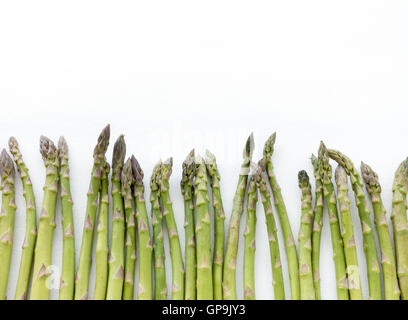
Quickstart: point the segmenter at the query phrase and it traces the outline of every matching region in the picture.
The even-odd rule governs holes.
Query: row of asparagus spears
[[[4,148],[0,156],[2,207],[0,214],[0,298],[6,299],[12,249],[15,211],[15,163],[22,182],[26,204],[26,228],[15,295],[15,299],[49,299],[53,272],[52,248],[57,199],[60,194],[63,235],[63,251],[60,277],[59,300],[88,299],[90,273],[94,245],[96,252],[96,274],[93,300],[134,300],[134,289],[136,285],[138,299],[167,299],[164,241],[164,225],[167,231],[170,249],[172,277],[171,299],[206,300],[237,299],[236,280],[236,267],[241,218],[246,210],[246,225],[244,233],[244,299],[255,299],[255,244],[258,192],[263,206],[268,237],[275,299],[286,299],[277,226],[274,215],[275,208],[281,230],[290,281],[291,298],[305,300],[321,299],[319,267],[321,232],[323,225],[324,204],[326,203],[329,220],[338,300],[363,300],[348,188],[350,180],[361,223],[370,299],[408,299],[408,226],[407,221],[408,159],[401,163],[395,174],[391,219],[394,232],[395,254],[381,197],[381,188],[377,174],[367,164],[361,163],[361,176],[347,156],[321,143],[317,157],[312,155],[315,183],[314,203],[308,174],[303,169],[298,175],[301,198],[300,228],[297,249],[282,194],[274,172],[272,160],[276,135],[274,134],[266,141],[262,159],[256,163],[252,162],[254,143],[252,133],[246,142],[227,234],[224,225],[225,217],[220,187],[220,176],[214,155],[207,151],[204,159],[191,151],[182,165],[181,192],[184,200],[185,258],[184,262],[168,183],[172,172],[172,157],[156,165],[150,178],[151,230],[145,201],[144,174],[137,160],[133,155],[126,160],[126,147],[123,134],[115,141],[111,166],[105,156],[109,144],[110,130],[109,125],[102,130],[93,154],[94,160],[87,197],[87,203],[78,266],[75,262],[74,218],[70,184],[68,149],[65,139],[61,136],[57,148],[50,139],[42,136],[40,140],[40,151],[45,164],[46,174],[42,204],[37,227],[36,203],[31,180],[16,139],[12,137],[8,142],[12,158]],[[374,214],[375,230],[372,223],[370,207],[364,192],[364,184],[369,196]],[[330,158],[338,163],[333,184]],[[214,239],[212,245],[210,205],[213,212]],[[138,257],[139,280],[135,281],[136,261]],[[374,231],[378,237],[380,252],[378,257]],[[111,188],[111,205],[109,194],[109,176]],[[96,229],[96,245],[92,242]]]

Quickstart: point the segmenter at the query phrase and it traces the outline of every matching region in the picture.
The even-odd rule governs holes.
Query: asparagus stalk
[[[107,300],[121,300],[123,291],[124,279],[124,264],[125,260],[124,256],[125,242],[125,223],[123,198],[121,192],[121,175],[126,151],[126,147],[123,134],[122,136],[121,134],[115,143],[114,147],[112,165],[112,205],[113,209],[112,226],[111,246],[109,262],[109,267],[107,293]]]
[[[338,211],[337,208],[337,201],[336,196],[331,178],[332,178],[332,168],[329,162],[329,158],[327,150],[324,144],[322,142],[320,145],[318,159],[318,165],[320,169],[320,175],[322,180],[324,196],[327,204],[330,224],[331,238],[336,277],[337,296],[339,300],[348,300],[349,296],[346,269],[346,263],[344,251],[344,246],[340,228]]]
[[[105,163],[106,162],[105,155],[109,142],[110,134],[110,127],[108,124],[102,131],[98,138],[98,141],[93,154],[94,161],[91,176],[89,188],[87,195],[87,204],[84,224],[82,238],[79,260],[75,281],[75,300],[87,300],[88,298],[89,275],[90,273],[93,242],[93,236],[98,204],[98,195],[101,184],[102,171]]]
[[[291,292],[292,300],[300,300],[299,269],[297,251],[286,208],[282,195],[281,190],[276,178],[272,161],[272,156],[276,139],[276,133],[273,133],[265,143],[263,152],[265,165],[271,188],[274,199],[274,203],[279,219],[283,235],[286,254],[288,262],[289,273]]]
[[[60,191],[62,214],[63,242],[63,256],[60,283],[59,300],[73,300],[74,296],[75,266],[75,240],[74,235],[73,204],[70,187],[70,181],[68,159],[68,146],[64,138],[65,137],[60,137],[58,145],[58,155],[60,163],[60,170],[59,174],[60,186]]]
[[[136,251],[136,230],[135,217],[134,200],[132,191],[132,187],[134,183],[134,179],[132,171],[132,165],[130,157],[125,163],[123,167],[121,181],[122,194],[124,202],[124,206],[126,219],[126,240],[125,245],[126,249],[125,256],[125,276],[123,292],[123,300],[133,300],[134,296],[134,283],[135,273]]]
[[[343,230],[342,235],[344,243],[344,248],[347,270],[349,294],[351,300],[363,300],[359,271],[357,254],[354,233],[354,229],[350,209],[350,202],[348,194],[348,189],[347,174],[343,167],[337,166],[335,173],[335,179],[337,186],[339,210],[341,219],[342,229]]]
[[[17,166],[23,186],[23,193],[26,204],[26,224],[25,237],[22,248],[22,252],[19,272],[15,294],[15,299],[23,300],[27,299],[27,295],[31,272],[34,253],[35,243],[37,235],[36,216],[36,203],[32,183],[29,175],[29,171],[24,162],[17,141],[13,136],[9,140],[9,149]]]
[[[8,154],[4,148],[0,156],[0,172],[1,180],[2,200],[2,208],[0,214],[0,293],[0,299],[5,300],[6,298],[8,281],[10,266],[13,242],[14,223],[16,207],[15,200],[15,190],[14,186],[15,180],[15,171],[13,161]]]
[[[97,228],[96,257],[96,263],[94,300],[106,300],[108,272],[109,237],[109,179],[110,165],[105,161],[102,173],[99,206],[99,210]]]
[[[386,218],[386,211],[383,205],[381,194],[381,188],[378,176],[367,164],[361,163],[361,172],[371,199],[374,213],[375,221],[381,252],[381,259],[385,298],[387,300],[400,300],[400,291],[398,283],[394,253],[391,239]]]
[[[185,221],[184,225],[185,233],[185,262],[186,266],[185,275],[185,300],[196,300],[196,284],[197,280],[196,251],[196,246],[194,224],[194,185],[193,187],[196,168],[195,169],[194,148],[188,155],[182,165],[183,173],[182,171],[181,190],[184,200],[184,205]]]
[[[408,158],[401,163],[396,171],[393,186],[392,212],[391,216],[394,234],[394,238],[397,267],[397,272],[402,300],[408,300],[408,249],[407,245],[408,241],[408,224],[406,212],[407,208],[408,176]]]
[[[255,177],[253,175],[249,178],[248,189],[247,214],[246,224],[246,228],[244,234],[245,239],[244,260],[244,300],[255,300],[255,272],[254,268],[255,262],[255,251],[256,247],[255,243],[256,225],[256,206],[258,198],[257,195],[257,189]]]
[[[302,201],[301,208],[301,224],[298,241],[299,241],[299,272],[300,280],[301,300],[315,300],[314,284],[312,270],[312,245],[311,241],[312,231],[312,223],[313,215],[311,186],[306,171],[303,170],[298,173],[299,188],[301,189],[301,197]]]
[[[143,178],[144,174],[136,158],[132,155],[131,159],[132,169],[134,180],[134,195],[136,206],[136,216],[138,229],[139,251],[139,276],[138,299],[141,300],[152,300],[153,296],[153,290],[152,257],[153,246],[149,226],[148,216],[145,203]]]
[[[58,189],[58,174],[59,164],[57,150],[53,142],[47,138],[41,135],[40,142],[40,151],[46,167],[46,178],[38,231],[38,235],[35,248],[33,275],[30,297],[31,300],[48,300],[50,296],[49,282],[48,280],[51,274],[52,252],[53,233],[55,228],[55,213]]]
[[[338,151],[330,149],[327,151],[329,156],[333,159],[345,169],[350,178],[355,197],[356,204],[358,208],[363,236],[364,246],[364,250],[366,257],[367,270],[369,285],[369,293],[370,299],[379,300],[382,298],[381,282],[380,268],[379,267],[376,246],[370,214],[370,210],[364,193],[362,180],[358,172],[350,159]]]
[[[215,156],[207,150],[206,153],[206,161],[207,171],[209,175],[212,192],[212,203],[214,211],[214,242],[213,263],[212,267],[213,273],[213,296],[214,300],[222,300],[223,298],[222,288],[223,274],[222,276],[223,268],[225,233],[225,228],[224,226],[225,216],[221,194],[220,189],[220,175],[218,170]]]
[[[163,205],[164,211],[163,215],[165,220],[166,226],[168,232],[170,245],[170,251],[172,263],[172,300],[184,300],[184,267],[180,243],[171,199],[169,193],[169,181],[172,171],[172,166],[173,162],[171,157],[161,165],[161,172],[159,177],[160,191],[160,195]]]
[[[223,267],[223,300],[237,300],[236,289],[236,262],[237,256],[240,221],[243,210],[245,193],[247,185],[249,170],[250,172],[250,165],[254,148],[253,134],[251,134],[247,140],[245,146],[243,153],[243,161],[240,172],[236,191],[234,196],[229,228],[228,232],[227,243],[224,266]]]
[[[323,189],[317,157],[312,154],[311,160],[314,168],[315,186],[315,198],[314,213],[312,231],[312,265],[314,285],[316,300],[321,300],[320,277],[320,253],[321,233],[323,224],[323,220],[324,200]]]
[[[211,257],[211,230],[209,208],[209,201],[207,185],[208,183],[205,163],[202,157],[198,156],[196,160],[197,169],[195,185],[195,192],[197,212],[196,226],[195,229],[197,244],[197,300],[213,300],[212,268]]]
[[[272,275],[273,279],[274,295],[275,300],[285,300],[285,293],[283,276],[282,271],[282,266],[281,262],[279,245],[275,220],[273,214],[270,190],[267,187],[267,179],[264,173],[264,164],[261,160],[256,173],[257,186],[261,196],[261,200],[264,208],[266,225],[267,227],[269,244],[271,263]]]
[[[150,182],[150,186],[151,192],[150,196],[151,208],[151,214],[153,230],[154,266],[155,271],[154,274],[155,279],[154,300],[167,300],[167,294],[166,277],[165,268],[165,258],[163,238],[163,217],[161,208],[159,195],[160,195],[159,185],[161,168],[161,162],[154,167]]]

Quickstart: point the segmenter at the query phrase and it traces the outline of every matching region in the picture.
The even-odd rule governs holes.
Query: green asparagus
[[[322,180],[324,195],[327,204],[330,224],[331,237],[333,252],[333,256],[335,267],[336,278],[337,296],[339,300],[348,300],[349,296],[347,279],[346,268],[346,263],[344,251],[344,246],[340,228],[338,211],[337,208],[337,201],[336,196],[331,178],[332,178],[332,168],[329,162],[329,157],[328,152],[324,144],[321,142],[319,150],[318,161],[320,169],[320,175]]]
[[[300,280],[301,300],[315,300],[315,294],[312,270],[312,245],[311,241],[312,231],[312,223],[313,215],[311,186],[306,171],[303,170],[298,173],[299,188],[301,189],[301,196],[302,200],[301,207],[301,224],[298,241],[299,241],[299,272]]]
[[[323,223],[324,200],[323,189],[317,157],[312,154],[311,160],[314,168],[315,186],[315,198],[314,213],[312,231],[312,265],[313,273],[314,285],[316,300],[321,300],[320,277],[320,251],[321,235]]]
[[[384,286],[385,300],[400,300],[400,291],[398,283],[394,253],[391,239],[386,218],[386,211],[383,205],[381,194],[381,187],[379,183],[378,175],[373,171],[371,167],[361,162],[361,172],[371,199],[374,213],[375,221],[381,252],[381,260]]]
[[[211,223],[209,209],[209,201],[207,185],[208,184],[206,166],[202,157],[198,156],[196,159],[196,169],[197,167],[195,186],[195,192],[197,216],[195,229],[197,245],[197,300],[213,300],[212,268],[211,257]]]
[[[69,168],[68,161],[68,146],[64,138],[65,137],[60,137],[58,145],[58,155],[60,163],[60,170],[59,174],[62,215],[63,241],[63,257],[60,283],[59,300],[73,300],[74,296],[75,266],[75,242],[74,235],[73,204],[72,198],[71,196]]]
[[[107,300],[121,300],[123,291],[124,279],[124,265],[125,259],[124,255],[125,243],[125,223],[123,198],[121,192],[121,177],[126,151],[126,147],[123,134],[122,136],[121,134],[115,143],[114,147],[112,165],[112,192],[112,208],[113,212],[112,221],[112,226],[111,247],[109,261],[109,267],[107,293]]]
[[[223,274],[222,276],[223,268],[224,251],[225,233],[225,228],[224,224],[225,220],[225,216],[221,194],[220,189],[220,176],[217,165],[215,156],[207,150],[206,153],[206,161],[207,171],[209,175],[212,192],[212,203],[214,211],[214,242],[213,263],[212,267],[213,273],[213,296],[214,300],[223,300],[222,286]]]
[[[261,200],[264,208],[265,216],[265,220],[267,228],[269,244],[271,263],[272,275],[273,279],[274,295],[275,300],[285,300],[285,293],[284,284],[280,254],[279,243],[276,225],[272,207],[271,196],[270,192],[267,186],[267,178],[264,173],[264,164],[262,160],[261,160],[257,169],[256,176],[257,182],[257,186],[261,196]]]
[[[408,249],[407,245],[408,241],[408,224],[406,212],[407,210],[408,175],[408,158],[401,163],[396,171],[392,189],[393,193],[392,204],[392,212],[391,216],[394,234],[394,238],[398,277],[402,300],[408,300]]]
[[[32,183],[29,175],[29,171],[24,162],[17,141],[13,136],[9,140],[9,149],[17,166],[23,186],[23,193],[26,204],[26,224],[25,237],[22,248],[22,252],[19,272],[15,294],[15,299],[24,300],[27,298],[28,289],[31,273],[36,237],[37,237],[36,208],[36,203]]]
[[[100,188],[103,168],[106,161],[105,154],[109,144],[110,132],[110,127],[108,124],[102,131],[98,138],[98,141],[93,154],[94,161],[91,176],[89,188],[87,195],[87,204],[80,252],[75,281],[75,300],[88,300],[89,273],[90,274],[93,240],[94,227],[96,220],[96,216],[98,204],[98,195]]]
[[[97,228],[96,257],[95,285],[94,296],[94,300],[106,300],[108,272],[109,237],[109,179],[110,165],[105,161],[102,173],[99,206],[99,210]]]
[[[257,189],[255,177],[253,175],[249,178],[248,189],[247,214],[246,223],[246,228],[244,234],[245,239],[244,258],[244,300],[255,300],[255,254],[256,246],[255,242],[256,226],[256,206],[258,198],[257,195]]]
[[[237,300],[236,287],[236,265],[238,246],[238,241],[240,224],[240,220],[243,212],[244,200],[252,156],[254,148],[254,140],[252,133],[247,140],[245,146],[243,153],[243,160],[234,197],[227,240],[227,244],[223,269],[223,300]]]
[[[172,263],[172,300],[184,300],[184,267],[181,248],[174,213],[171,199],[169,193],[169,179],[171,175],[173,162],[171,157],[161,165],[161,172],[159,177],[160,191],[160,198],[161,198],[164,210],[163,214],[165,221],[170,243],[170,251]]]
[[[125,277],[123,291],[123,300],[133,300],[134,296],[134,283],[135,273],[136,251],[136,232],[134,200],[132,190],[134,182],[131,159],[129,158],[124,164],[121,177],[121,184],[126,220],[126,240],[125,245],[126,249],[125,256],[125,265],[124,269],[125,273]]]
[[[344,245],[344,249],[347,269],[348,285],[350,297],[351,300],[363,300],[359,271],[357,254],[354,233],[354,229],[350,209],[350,202],[348,194],[348,187],[347,174],[343,167],[337,166],[335,173],[335,180],[337,185],[339,210],[341,219],[342,230],[343,230],[342,234]]]
[[[15,200],[15,171],[13,161],[4,148],[0,156],[0,165],[1,187],[2,193],[2,208],[0,214],[0,293],[0,299],[5,301],[6,297],[10,266],[13,242],[14,224],[16,207]]]
[[[148,216],[146,208],[144,193],[144,185],[143,180],[144,174],[136,158],[132,155],[131,159],[132,169],[134,180],[134,195],[136,206],[136,217],[138,229],[139,251],[139,276],[138,299],[141,300],[152,300],[153,296],[153,283],[152,256],[153,246],[149,226]]]
[[[185,221],[184,225],[185,233],[185,263],[186,267],[185,274],[185,300],[196,300],[197,291],[196,289],[197,275],[196,254],[196,250],[194,214],[194,180],[196,168],[195,169],[194,148],[188,155],[182,165],[183,173],[182,171],[181,191],[184,198],[184,205]]]
[[[327,151],[329,156],[344,168],[349,176],[355,196],[356,204],[358,208],[363,235],[364,247],[364,251],[366,256],[367,272],[369,284],[369,298],[375,300],[380,300],[382,297],[381,280],[380,269],[378,261],[376,246],[372,224],[371,222],[370,211],[363,189],[364,186],[361,177],[350,159],[338,151],[330,149]]]
[[[159,195],[160,195],[159,185],[161,168],[161,162],[154,167],[150,182],[150,186],[151,192],[150,196],[151,208],[151,214],[153,230],[154,266],[155,271],[154,274],[155,279],[154,280],[155,285],[154,294],[154,300],[167,300],[167,294],[166,277],[165,268],[165,258],[163,238],[163,217],[161,208]]]
[[[58,189],[58,176],[59,164],[57,150],[53,142],[47,138],[41,135],[40,142],[40,150],[46,169],[46,179],[44,189],[43,199],[38,231],[38,235],[35,248],[33,274],[30,297],[31,300],[48,300],[50,297],[50,287],[49,278],[52,273],[50,268],[52,263],[52,250],[53,234],[55,227],[55,214]]]
[[[286,254],[288,262],[289,273],[291,292],[292,300],[300,300],[299,269],[297,251],[286,208],[282,195],[281,190],[276,178],[272,161],[272,155],[274,151],[274,146],[276,139],[276,133],[273,133],[265,143],[263,152],[264,156],[264,161],[272,192],[274,199],[274,203],[279,219],[283,235]]]

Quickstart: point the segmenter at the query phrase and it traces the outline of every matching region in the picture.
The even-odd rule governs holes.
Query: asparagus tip
[[[343,166],[339,165],[338,164],[335,170],[335,180],[337,185],[347,185],[347,175],[346,171]]]
[[[133,176],[136,182],[139,183],[143,181],[144,174],[139,163],[133,154],[131,157],[131,164]]]
[[[304,170],[302,170],[298,172],[298,176],[299,186],[301,187],[305,185],[309,184],[309,177],[306,171]]]
[[[276,139],[276,132],[274,132],[266,141],[264,147],[263,153],[265,157],[271,157],[273,153],[274,149],[274,147]]]
[[[40,152],[44,161],[48,160],[53,159],[57,156],[57,150],[53,142],[48,138],[42,135],[41,134],[40,141]]]
[[[96,146],[94,150],[94,157],[103,157],[105,154],[107,150],[109,144],[110,134],[110,125],[108,124],[101,132],[98,138],[98,141]]]
[[[160,178],[167,180],[169,179],[172,172],[173,160],[172,156],[163,162],[161,166]]]
[[[3,149],[0,155],[0,174],[2,179],[4,179],[11,174],[15,173],[14,172],[14,167],[13,162],[11,158],[7,152],[6,149]]]
[[[118,166],[122,166],[125,158],[126,152],[126,146],[123,134],[119,136],[114,145],[113,157],[112,162],[112,167],[114,171]]]
[[[9,145],[10,151],[14,149],[18,148],[18,143],[16,138],[12,136],[9,139],[8,143]]]
[[[368,190],[370,191],[372,187],[379,187],[378,175],[376,174],[370,166],[361,161],[361,170],[362,176]]]
[[[123,167],[121,174],[121,181],[122,193],[125,193],[126,188],[130,188],[128,187],[133,184],[132,166],[130,157],[128,158],[124,164]]]
[[[59,139],[58,144],[58,152],[60,157],[65,156],[68,154],[68,146],[66,141],[64,137],[62,135]]]
[[[255,145],[254,142],[254,137],[253,133],[251,133],[246,142],[245,147],[243,153],[244,160],[245,159],[249,161],[252,159],[252,155],[254,150]]]
[[[153,169],[152,175],[150,181],[150,186],[151,190],[154,190],[158,188],[158,184],[160,176],[161,168],[162,164],[161,160],[157,163],[156,163]]]

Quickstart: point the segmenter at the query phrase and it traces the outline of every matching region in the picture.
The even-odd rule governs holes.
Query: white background
[[[40,135],[45,134],[56,142],[62,134],[69,143],[77,253],[79,253],[93,150],[99,132],[107,123],[111,123],[111,145],[106,156],[111,159],[113,142],[121,133],[125,134],[128,153],[136,155],[144,170],[147,185],[154,165],[161,158],[174,157],[174,171],[171,181],[171,190],[181,241],[184,245],[183,220],[183,204],[179,185],[182,161],[193,146],[202,155],[207,147],[218,157],[227,227],[240,166],[243,145],[250,132],[254,131],[256,148],[253,159],[260,159],[264,142],[274,130],[278,134],[274,158],[277,178],[282,187],[294,234],[298,233],[300,217],[300,194],[297,184],[297,172],[304,168],[312,175],[310,155],[317,150],[320,139],[330,147],[342,150],[358,165],[362,159],[372,166],[380,175],[386,209],[390,212],[393,175],[399,163],[408,155],[407,133],[408,77],[408,3],[404,1],[236,1],[0,1],[0,146],[6,147],[9,136],[14,135],[18,139],[25,161],[30,169],[39,208],[41,203],[45,172],[38,148]],[[269,252],[262,208],[259,203],[258,210],[256,266],[256,293],[258,299],[273,299],[273,294]],[[321,252],[321,284],[323,299],[336,299],[335,281],[328,221],[325,215]],[[20,180],[17,179],[17,206],[14,246],[8,296],[14,296],[25,223],[25,208]],[[367,299],[367,283],[360,226],[353,203],[353,211],[363,289]],[[59,267],[61,260],[62,236],[59,207],[52,262]],[[242,298],[243,237],[240,237],[237,273],[238,298]],[[286,263],[281,239],[286,292],[290,296]],[[169,287],[171,277],[169,255],[167,265]],[[94,275],[90,284],[90,297],[93,297]],[[58,290],[52,290],[52,298],[58,298]],[[243,215],[241,233],[245,222]]]

